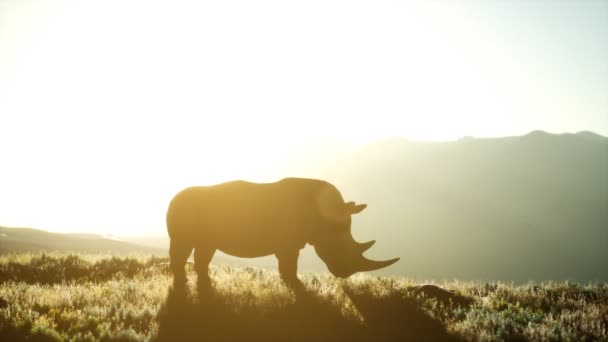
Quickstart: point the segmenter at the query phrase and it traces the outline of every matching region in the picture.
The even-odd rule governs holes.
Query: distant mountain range
[[[523,136],[485,139],[465,138],[452,142],[418,142],[396,139],[368,145],[348,155],[335,155],[330,169],[299,175],[329,180],[340,189],[346,199],[369,204],[368,209],[353,218],[353,236],[359,241],[377,240],[376,245],[365,254],[374,259],[401,257],[399,263],[375,273],[405,276],[417,279],[448,279],[517,281],[538,280],[608,281],[608,138],[589,132],[557,135],[536,131]],[[109,252],[117,254],[146,253],[167,256],[168,237],[136,238],[119,241],[92,235],[81,236],[49,233],[30,229],[0,228],[0,252],[67,250],[98,253]],[[244,266],[276,267],[275,258],[237,259],[218,253],[213,262]],[[309,245],[301,254],[300,271],[320,271],[326,269]]]
[[[167,249],[145,246],[122,241],[105,238],[101,236],[93,234],[63,234],[47,232],[42,230],[26,228],[16,228],[0,227],[0,253],[43,252],[49,252],[56,251],[63,252],[67,251],[87,253],[104,253],[120,255],[125,255],[137,253],[142,254],[150,254],[162,256],[168,256]]]
[[[415,142],[397,139],[369,145],[339,161],[324,175],[341,189],[346,199],[369,203],[369,208],[354,219],[353,233],[358,240],[378,239],[377,245],[368,252],[383,257],[401,256],[401,261],[385,271],[420,278],[445,278],[509,280],[608,280],[608,138],[589,132],[557,135],[535,130],[524,136],[487,139],[464,138],[453,143]]]

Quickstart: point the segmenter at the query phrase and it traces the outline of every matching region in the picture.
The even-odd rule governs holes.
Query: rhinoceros
[[[278,260],[280,277],[289,285],[300,284],[297,274],[297,263],[300,251],[307,243],[312,245],[318,255],[325,263],[332,274],[338,277],[345,278],[357,272],[377,270],[397,262],[399,258],[383,261],[372,261],[361,255],[374,244],[375,240],[364,243],[355,242],[351,233],[351,215],[359,213],[368,205],[344,201],[336,187],[324,180],[297,178],[287,178],[271,183],[255,183],[238,180],[210,186],[196,186],[187,188],[178,193],[170,203],[167,214],[167,227],[170,238],[170,265],[176,286],[186,284],[185,265],[189,256],[194,248],[194,268],[198,275],[198,285],[209,283],[208,266],[216,250],[235,256],[247,258],[275,255]]]

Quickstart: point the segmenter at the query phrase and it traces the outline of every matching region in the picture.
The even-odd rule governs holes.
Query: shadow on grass
[[[269,308],[263,312],[252,310],[239,310],[230,305],[226,297],[216,293],[211,290],[203,295],[197,296],[184,291],[171,290],[157,317],[159,325],[157,341],[207,340],[212,341],[339,341],[393,341],[416,340],[451,341],[455,338],[449,336],[440,322],[430,317],[418,306],[414,300],[397,294],[380,298],[344,288],[344,293],[359,314],[359,318],[344,314],[343,308],[315,293],[307,292],[298,294],[294,302]]]

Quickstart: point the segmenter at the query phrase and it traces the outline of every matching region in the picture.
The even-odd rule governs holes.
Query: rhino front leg
[[[278,260],[279,266],[279,271],[281,278],[285,284],[292,288],[297,289],[301,289],[303,285],[297,276],[297,267],[299,255],[299,251],[297,248],[293,250],[289,250],[278,252],[275,254]]]

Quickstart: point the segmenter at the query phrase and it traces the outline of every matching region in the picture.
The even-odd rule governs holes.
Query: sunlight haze
[[[372,142],[394,138],[446,141],[468,136],[487,137],[522,135],[537,129],[554,133],[588,131],[608,136],[608,1],[217,1],[66,1],[0,0],[0,226],[39,228],[63,232],[91,232],[116,235],[165,234],[165,213],[170,198],[183,187],[239,179],[270,182],[286,176],[306,176],[332,162],[324,156],[345,153]]]

